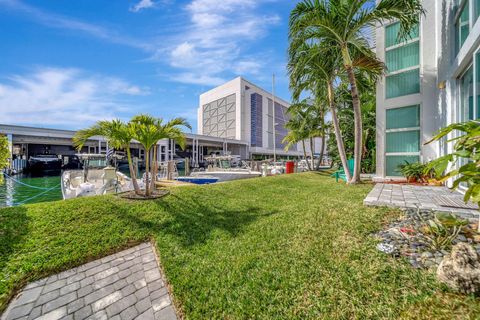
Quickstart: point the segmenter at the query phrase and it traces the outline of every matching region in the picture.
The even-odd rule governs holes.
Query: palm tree
[[[106,121],[108,120],[99,121],[91,127],[77,131],[73,138],[73,145],[79,150],[84,146],[87,140],[94,136],[103,136],[107,141],[109,145],[116,149],[122,149],[126,150],[130,174],[134,188],[136,194],[140,194],[140,189],[138,183],[131,156],[130,143],[133,137],[128,125],[121,120],[115,119],[117,120]]]
[[[285,143],[285,150],[288,151],[291,147],[299,142],[303,143],[302,144],[304,159],[307,159],[307,155],[306,151],[305,140],[308,139],[309,135],[308,129],[307,129],[305,124],[308,118],[307,113],[303,110],[303,106],[300,108],[296,107],[294,103],[289,109],[289,113],[291,114],[291,117],[285,126],[288,130],[287,134],[282,141],[282,143]],[[311,163],[307,161],[308,170],[312,170]]]
[[[371,0],[304,0],[296,5],[290,16],[290,51],[298,48],[303,44],[316,44],[329,43],[323,48],[332,47],[337,49],[347,75],[351,93],[354,112],[355,132],[355,144],[354,153],[355,163],[353,176],[350,182],[355,183],[360,182],[360,176],[362,145],[362,130],[361,107],[354,62],[354,55],[359,53],[372,59],[373,53],[364,32],[368,29],[396,18],[400,24],[399,38],[406,39],[412,30],[420,22],[420,15],[424,13],[420,0],[381,0],[377,1]]]
[[[315,95],[315,102],[314,106],[318,114],[317,119],[318,122],[319,136],[321,139],[321,143],[319,157],[318,161],[316,165],[316,170],[319,170],[324,154],[326,140],[330,127],[330,125],[326,123],[325,119],[328,108],[326,106],[324,97],[320,95]]]
[[[132,118],[129,124],[129,128],[133,138],[139,142],[143,147],[145,151],[146,174],[147,180],[145,184],[145,196],[150,196],[151,192],[154,188],[155,177],[158,163],[157,158],[158,151],[156,150],[158,141],[162,139],[175,139],[182,149],[185,147],[186,141],[185,135],[179,127],[184,126],[190,129],[192,128],[184,118],[176,118],[164,124],[162,119],[155,118],[149,115],[141,114]],[[148,178],[151,179],[149,184]],[[154,150],[152,155],[152,149]]]
[[[342,165],[345,170],[347,180],[351,180],[351,173],[348,167],[345,149],[335,104],[335,90],[334,85],[335,81],[338,76],[339,62],[338,55],[335,51],[335,47],[331,47],[331,53],[324,54],[326,50],[320,47],[318,44],[310,45],[303,43],[297,47],[291,45],[289,49],[289,57],[288,70],[290,77],[290,88],[292,92],[294,100],[298,100],[301,94],[306,91],[312,92],[317,97],[326,96],[329,109],[331,114],[338,150]]]
[[[287,135],[284,141],[288,143],[285,149],[288,150],[293,143],[302,142],[305,157],[306,159],[305,140],[309,140],[311,156],[311,165],[307,162],[309,169],[319,169],[319,161],[315,167],[314,162],[314,151],[315,153],[314,139],[318,137],[322,138],[322,146],[324,149],[324,143],[326,134],[327,126],[325,122],[325,110],[323,104],[313,103],[313,99],[306,99],[300,102],[292,104],[289,109],[289,112],[292,116],[291,120],[287,123],[287,127],[291,131],[291,134]],[[320,157],[323,157],[323,148],[320,152]]]

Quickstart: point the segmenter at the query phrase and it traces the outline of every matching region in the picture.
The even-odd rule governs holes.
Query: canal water
[[[60,186],[60,175],[57,173],[52,175],[44,174],[40,175],[22,174],[16,175],[10,178],[6,177],[0,178],[0,207],[12,206],[16,205],[34,203],[49,201],[60,200],[62,199],[62,194]]]
[[[51,201],[59,200],[63,199],[60,184],[61,183],[60,172],[49,174],[38,174],[34,175],[30,174],[20,174],[10,177],[0,177],[0,208],[5,207],[18,205]],[[184,173],[183,170],[179,170],[179,175],[183,177]],[[129,176],[129,172],[121,171]],[[142,175],[143,171],[139,174]]]

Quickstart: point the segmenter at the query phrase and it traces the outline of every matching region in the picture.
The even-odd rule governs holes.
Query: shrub
[[[461,184],[466,187],[464,199],[465,203],[470,200],[480,205],[480,151],[480,121],[473,120],[465,123],[453,124],[441,130],[429,143],[433,141],[440,140],[452,133],[457,133],[454,137],[447,142],[454,142],[453,148],[454,152],[446,155],[435,160],[428,164],[426,168],[435,170],[436,174],[442,177],[443,181],[452,178],[453,182],[452,189],[458,188]],[[479,224],[479,232],[480,230],[480,222]]]
[[[398,167],[401,174],[409,180],[423,181],[425,176],[424,171],[425,173],[425,165],[421,163],[417,162],[413,163],[409,163],[408,161],[405,161],[405,164],[402,164]]]

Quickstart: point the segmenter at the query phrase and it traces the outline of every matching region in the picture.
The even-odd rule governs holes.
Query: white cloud
[[[147,41],[141,41],[137,39],[129,37],[119,32],[114,31],[95,24],[86,22],[67,16],[56,14],[48,11],[42,10],[24,3],[19,0],[0,0],[0,3],[4,8],[12,10],[25,15],[38,23],[52,28],[72,30],[81,32],[100,39],[119,44],[146,50],[152,50],[152,45]]]
[[[188,84],[193,84],[213,86],[217,86],[227,81],[226,80],[226,79],[219,77],[196,73],[191,73],[185,72],[187,73],[181,73],[174,75],[171,79],[178,82]]]
[[[130,11],[134,12],[138,12],[144,9],[152,8],[157,4],[151,0],[140,0],[139,2],[134,5],[130,8]]]
[[[128,99],[134,96],[148,94],[148,90],[131,84],[121,79],[92,74],[76,69],[40,68],[29,74],[11,76],[8,82],[0,82],[0,106],[1,122],[30,125],[56,125],[67,126],[71,128],[78,128],[102,119],[110,119],[134,111]]]
[[[166,63],[175,69],[170,78],[183,83],[210,85],[218,84],[219,81],[237,75],[254,75],[258,77],[264,68],[268,68],[271,62],[266,59],[265,49],[259,44],[254,53],[245,58],[245,53],[251,49],[251,44],[260,42],[271,26],[276,24],[281,20],[277,14],[260,14],[260,5],[264,3],[271,3],[277,0],[192,0],[182,8],[187,17],[187,22],[179,21],[180,27],[176,26],[170,36],[148,39],[128,36],[121,29],[110,26],[108,28],[67,16],[56,14],[24,3],[20,0],[0,0],[0,4],[5,8],[17,12],[42,25],[63,30],[69,30],[86,34],[104,41],[138,48],[151,56],[143,61]],[[152,7],[171,4],[174,0],[136,0],[136,4],[129,9],[136,12]]]
[[[189,16],[190,23],[184,32],[180,33],[171,40],[175,44],[168,49],[166,54],[164,48],[158,50],[152,59],[165,59],[165,54],[169,65],[175,68],[183,70],[180,74],[172,76],[174,80],[185,83],[209,85],[215,85],[224,80],[222,76],[226,73],[233,73],[238,75],[247,74],[257,74],[264,64],[256,60],[253,56],[248,59],[241,58],[249,43],[253,43],[261,39],[266,33],[269,26],[279,23],[279,17],[275,15],[262,15],[256,12],[260,3],[268,0],[257,1],[253,0],[194,0],[184,8]]]

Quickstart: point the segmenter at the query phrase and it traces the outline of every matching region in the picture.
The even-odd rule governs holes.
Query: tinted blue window
[[[256,147],[263,147],[263,130],[262,119],[263,109],[262,100],[262,96],[256,93],[251,95],[251,146]]]

